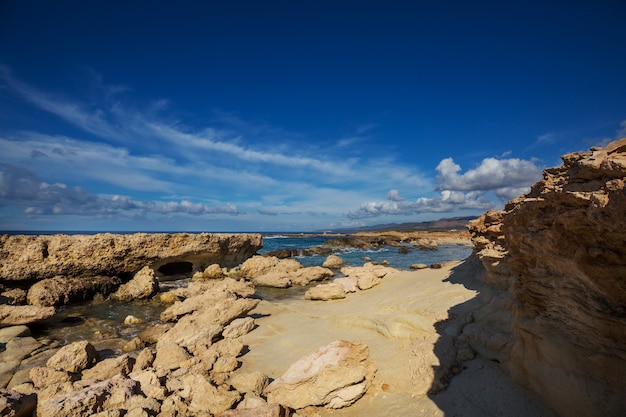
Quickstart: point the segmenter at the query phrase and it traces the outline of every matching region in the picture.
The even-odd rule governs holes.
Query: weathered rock
[[[228,410],[241,398],[241,394],[236,391],[228,391],[222,386],[216,388],[206,377],[193,373],[189,373],[179,378],[178,386],[182,388],[173,392],[188,402],[188,413],[194,415],[209,412],[213,415],[218,415]]]
[[[295,271],[303,267],[297,260],[289,259],[282,260],[275,257],[255,256],[245,261],[239,268],[241,275],[247,279],[252,279],[260,276],[272,271],[277,271],[287,273]]]
[[[381,278],[380,278],[373,272],[366,272],[357,276],[357,287],[361,290],[366,290],[371,288],[377,285],[381,282]]]
[[[131,325],[140,324],[145,322],[146,321],[142,319],[132,315],[127,315],[129,316],[126,316],[123,323],[125,324],[123,325]]]
[[[304,296],[305,299],[310,300],[320,300],[324,301],[331,300],[342,299],[346,297],[346,292],[343,286],[339,284],[332,282],[334,283],[322,284],[318,285],[307,290]]]
[[[90,415],[94,414],[103,410],[104,403],[110,394],[113,384],[111,381],[104,381],[79,390],[66,393],[43,400],[40,399],[37,404],[37,416],[42,417],[74,417]]]
[[[240,318],[234,320],[223,329],[222,336],[225,338],[236,338],[248,333],[254,328],[255,324],[254,318],[250,317],[246,317]]]
[[[104,276],[78,277],[57,276],[53,278],[45,279],[34,284],[28,291],[28,303],[33,305],[42,306],[60,306],[72,303],[91,299],[97,294],[107,295],[114,291],[122,282],[120,278]]]
[[[177,369],[189,363],[192,356],[188,353],[186,349],[175,343],[165,341],[157,344],[157,350],[155,359],[153,365],[156,369],[161,368],[167,370]]]
[[[47,366],[56,370],[77,373],[93,366],[99,360],[99,355],[94,346],[90,343],[86,341],[78,341],[65,346],[60,349],[47,361]]]
[[[156,371],[147,368],[146,370],[134,371],[128,377],[138,382],[139,382],[141,391],[149,398],[153,398],[161,401],[165,399],[168,393],[167,388],[161,384],[161,380],[158,376]]]
[[[173,323],[164,323],[162,324],[156,324],[147,328],[143,330],[138,334],[138,338],[145,343],[150,344],[157,343],[161,336],[166,332],[173,327]]]
[[[202,275],[204,279],[221,279],[225,276],[220,265],[218,264],[213,264],[211,265],[210,265],[204,270]]]
[[[357,282],[358,281],[356,277],[343,277],[341,278],[335,278],[331,283],[336,284],[342,286],[345,292],[348,293],[352,293],[358,291]]]
[[[0,389],[0,416],[17,417],[28,417],[32,415],[36,407],[37,399],[35,394],[27,395],[21,394],[17,392],[9,390]]]
[[[144,370],[152,366],[155,358],[155,355],[150,348],[145,348],[137,355],[135,363],[133,367],[133,372]]]
[[[367,276],[374,274],[376,277],[381,278],[393,273],[399,272],[399,270],[380,264],[374,264],[369,262],[360,267],[343,267],[340,271],[344,276],[349,277],[358,277],[366,275]]]
[[[259,398],[254,406],[250,405],[245,399],[239,404],[235,410],[228,410],[221,414],[220,417],[287,417],[291,415],[290,411],[278,404],[269,404]]]
[[[15,305],[21,305],[26,303],[27,291],[23,289],[19,288],[12,288],[14,289],[5,290],[0,293],[0,304]]]
[[[236,266],[251,256],[262,247],[261,234],[191,234],[187,233],[169,234],[155,234],[139,233],[130,235],[107,234],[87,235],[60,235],[44,236],[6,235],[0,236],[0,257],[3,261],[0,267],[0,280],[19,281],[29,281],[45,279],[60,275],[73,277],[96,276],[116,276],[135,273],[145,266],[149,266],[161,276],[173,275],[202,270],[212,263],[219,263],[224,266]]]
[[[533,390],[560,415],[606,416],[623,414],[626,409],[626,396],[617,393],[626,393],[626,317],[624,307],[626,303],[626,215],[626,137],[603,148],[593,148],[588,152],[579,152],[562,156],[563,166],[544,170],[544,179],[533,185],[529,193],[508,203],[503,211],[490,211],[469,224],[477,254],[486,269],[483,279],[486,287],[479,292],[484,306],[474,312],[474,322],[464,327],[463,333],[473,349],[485,356],[499,360],[510,375]]]
[[[54,307],[29,306],[0,305],[0,328],[10,326],[22,325],[34,323],[50,318],[56,313]]]
[[[54,384],[66,382],[73,382],[78,379],[77,374],[72,374],[66,371],[60,371],[47,367],[35,367],[30,369],[29,374],[30,379],[35,387],[42,388]]]
[[[230,377],[229,384],[238,391],[244,393],[254,393],[260,395],[268,384],[268,376],[258,371],[248,373],[236,373]]]
[[[287,271],[277,270],[279,271],[270,271],[266,273],[252,278],[252,282],[253,282],[255,286],[266,287],[283,288],[292,287],[292,278]]]
[[[111,296],[114,299],[122,301],[127,301],[150,298],[159,291],[159,284],[154,272],[155,271],[146,266],[136,273],[132,280],[120,286]]]
[[[302,268],[289,274],[293,284],[305,286],[311,282],[324,280],[325,279],[334,276],[334,273],[328,268],[321,267],[317,266]]]
[[[269,403],[278,403],[296,409],[312,406],[325,406],[329,408],[339,408],[347,406],[359,399],[365,392],[371,383],[376,368],[369,356],[369,348],[363,343],[354,343],[346,341],[335,341],[328,345],[320,348],[295,363],[287,370],[285,374],[268,385],[265,392]]]
[[[329,255],[326,259],[322,265],[323,267],[331,269],[337,269],[341,268],[344,264],[344,260],[340,257],[335,255]]]
[[[135,359],[126,354],[119,356],[105,359],[95,364],[92,368],[83,370],[82,375],[82,380],[90,380],[101,381],[110,379],[117,375],[128,375],[134,367]]]
[[[421,263],[418,263],[410,265],[410,269],[415,270],[427,269],[428,267],[428,265]]]

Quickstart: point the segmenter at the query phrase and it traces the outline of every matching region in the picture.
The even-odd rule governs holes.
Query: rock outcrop
[[[82,276],[115,276],[133,274],[146,266],[156,271],[159,277],[184,273],[190,275],[195,271],[201,271],[209,265],[217,263],[225,267],[232,267],[246,260],[262,247],[261,234],[213,234],[203,233],[153,234],[141,233],[126,235],[108,234],[80,235],[0,236],[0,281],[11,281],[15,282],[36,281],[57,276],[77,277]]]
[[[335,341],[326,346],[321,347],[292,365],[285,374],[268,385],[265,391],[269,403],[279,403],[295,409],[299,409],[309,406],[324,406],[330,408],[340,408],[350,405],[361,397],[369,386],[376,371],[376,365],[370,360],[368,346],[363,343],[354,343],[347,341]]]
[[[486,269],[484,280],[487,285],[480,296],[484,303],[474,314],[474,322],[464,327],[464,336],[477,352],[501,362],[510,375],[536,392],[560,415],[578,415],[593,416],[622,415],[626,408],[626,267],[626,137],[603,148],[593,148],[588,152],[579,152],[562,156],[563,166],[544,170],[544,179],[532,186],[530,193],[509,202],[503,211],[490,211],[470,224],[476,252]]]

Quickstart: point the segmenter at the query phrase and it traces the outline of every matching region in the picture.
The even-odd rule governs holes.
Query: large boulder
[[[105,233],[94,235],[45,235],[35,236],[13,235],[0,235],[0,280],[15,281],[32,281],[61,276],[75,277],[106,276],[124,276],[135,273],[143,267],[148,266],[157,272],[158,277],[171,275],[186,274],[190,276],[193,271],[201,271],[209,265],[216,263],[226,267],[231,267],[239,264],[254,254],[262,247],[262,239],[260,234],[217,234],[199,233],[155,234],[141,233],[126,235]]]
[[[30,305],[24,306],[0,305],[0,328],[10,326],[24,325],[33,323],[47,319],[51,317],[55,314],[55,307],[50,307],[34,306]]]
[[[318,285],[314,287],[309,288],[306,292],[304,298],[308,300],[320,300],[324,301],[331,300],[342,299],[346,297],[346,293],[345,289],[341,284],[333,282],[334,283],[322,284]]]
[[[484,304],[473,313],[473,322],[463,328],[463,335],[474,350],[491,359],[498,360],[510,375],[533,390],[560,415],[606,416],[623,414],[626,407],[626,368],[626,317],[624,309],[626,298],[626,137],[605,147],[564,155],[562,167],[546,169],[542,180],[532,186],[529,193],[509,202],[502,211],[491,211],[470,223],[476,254],[486,269],[478,301]]]
[[[56,277],[42,280],[32,285],[28,292],[27,300],[29,304],[40,306],[60,306],[72,303],[91,299],[97,294],[101,294],[105,296],[115,291],[122,282],[119,277],[100,276],[84,277],[74,277],[58,276]]]
[[[47,367],[60,371],[64,371],[74,373],[80,372],[95,365],[99,358],[99,354],[93,345],[86,341],[80,341],[69,344],[63,347],[50,358],[46,363]]]
[[[155,276],[154,270],[146,266],[136,273],[132,280],[120,286],[117,290],[111,297],[114,299],[122,301],[127,301],[150,298],[159,291],[159,284],[158,280]]]
[[[299,409],[309,406],[324,406],[330,408],[340,408],[350,405],[360,398],[371,384],[376,368],[369,355],[369,350],[366,344],[346,341],[336,341],[317,349],[295,363],[281,376],[268,385],[265,391],[268,402],[281,404],[295,409]]]

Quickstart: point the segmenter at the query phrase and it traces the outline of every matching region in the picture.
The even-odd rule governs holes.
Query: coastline
[[[436,394],[430,394],[436,379],[448,377],[438,370],[446,366],[436,350],[442,339],[450,339],[460,324],[455,320],[461,311],[449,316],[449,310],[474,298],[478,292],[463,285],[450,282],[448,278],[453,274],[457,275],[454,281],[464,280],[474,282],[482,271],[477,263],[456,262],[439,269],[400,272],[385,277],[376,288],[354,294],[345,299],[325,302],[294,299],[277,302],[261,301],[252,313],[256,315],[257,328],[243,337],[242,341],[250,347],[250,351],[241,357],[242,372],[260,371],[272,377],[279,377],[293,363],[316,348],[335,340],[364,341],[369,347],[371,357],[379,366],[373,385],[364,397],[351,406],[340,410],[332,410],[317,408],[298,412],[303,416],[329,416],[352,417],[367,415],[414,415],[443,416],[455,411],[465,416],[503,415],[514,416],[550,416],[550,412],[542,407],[533,397],[504,376],[496,364],[480,358],[464,363],[462,372],[452,378],[447,389]]]

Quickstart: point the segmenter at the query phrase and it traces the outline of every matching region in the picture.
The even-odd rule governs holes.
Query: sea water
[[[349,248],[333,248],[334,254],[342,258],[347,266],[361,266],[370,259],[374,262],[388,262],[390,266],[402,270],[409,270],[412,264],[424,264],[429,265],[454,260],[462,260],[468,257],[472,252],[472,247],[468,245],[443,244],[438,246],[438,250],[422,250],[407,245],[408,253],[401,253],[399,247],[387,246],[371,249]],[[293,249],[297,250],[308,249],[312,247],[322,247],[326,241],[336,240],[338,236],[308,235],[298,236],[274,234],[263,237],[264,247],[258,253],[264,253],[282,249]],[[296,259],[304,266],[321,266],[328,255],[315,255],[311,256],[297,256]]]

